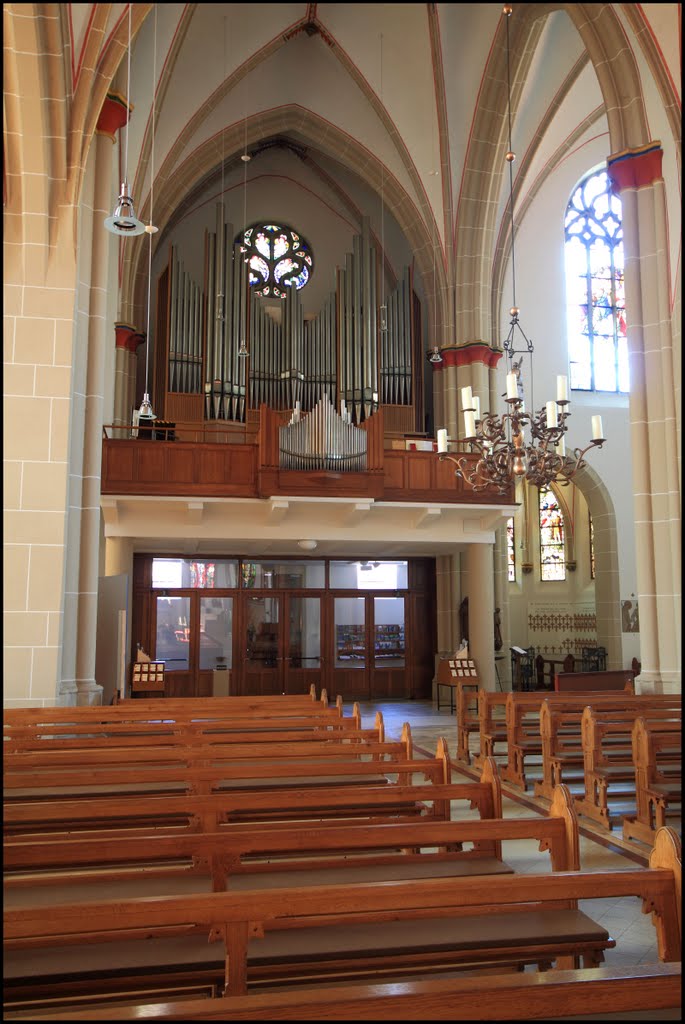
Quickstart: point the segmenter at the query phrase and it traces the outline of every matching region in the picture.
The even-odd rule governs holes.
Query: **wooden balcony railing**
[[[448,462],[440,462],[433,452],[385,449],[382,415],[371,417],[365,426],[369,433],[367,470],[356,472],[285,470],[278,466],[278,428],[283,421],[283,414],[261,407],[257,429],[229,423],[167,423],[157,420],[153,424],[134,427],[104,426],[101,483],[102,494],[213,497],[267,497],[281,494],[292,495],[370,498],[375,500],[467,504],[513,504],[514,493],[502,495],[493,490],[475,493],[458,478]]]

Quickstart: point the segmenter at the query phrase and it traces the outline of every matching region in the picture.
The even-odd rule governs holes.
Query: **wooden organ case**
[[[349,468],[359,468],[360,442],[354,430],[382,408],[385,434],[398,436],[420,433],[424,430],[423,369],[420,305],[413,289],[412,271],[407,267],[394,289],[380,291],[380,257],[372,241],[368,218],[363,219],[361,233],[353,238],[353,249],[336,273],[336,287],[315,317],[305,319],[300,292],[294,287],[287,288],[276,316],[249,282],[249,267],[231,224],[223,223],[222,205],[218,203],[215,230],[205,232],[204,280],[201,284],[185,266],[176,246],[170,246],[169,261],[159,280],[155,358],[155,381],[161,418],[176,425],[176,438],[252,442],[257,432],[261,405],[281,413],[285,424],[290,413],[305,417],[326,402],[326,417],[335,421],[337,414],[350,430],[335,422],[336,438],[350,437]],[[379,314],[380,294],[386,311],[381,325]]]

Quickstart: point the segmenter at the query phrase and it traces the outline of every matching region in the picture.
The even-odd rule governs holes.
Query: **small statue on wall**
[[[499,651],[503,648],[503,643],[501,629],[501,612],[500,608],[495,608],[494,615],[494,647],[495,651]]]

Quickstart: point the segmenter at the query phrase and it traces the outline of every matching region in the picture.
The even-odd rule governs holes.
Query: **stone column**
[[[475,660],[483,688],[492,691],[497,689],[494,659],[494,594],[493,571],[493,545],[474,543],[467,545],[465,554],[466,576],[466,589],[469,599],[469,656]]]
[[[107,98],[89,154],[81,197],[78,242],[78,283],[72,387],[72,409],[69,446],[69,505],[66,529],[65,603],[59,703],[96,704],[101,701],[102,688],[95,680],[98,581],[100,556],[100,488],[106,357],[106,312],[110,254],[114,243],[103,222],[111,213],[113,193],[112,125],[105,115],[113,112],[122,126],[121,103]]]
[[[681,684],[681,570],[679,441],[677,411],[679,382],[675,378],[670,296],[670,275],[665,190],[661,171],[662,151],[658,142],[609,157],[608,171],[612,184],[622,201],[630,374],[630,411],[635,510],[636,565],[641,638],[641,690],[678,692]]]

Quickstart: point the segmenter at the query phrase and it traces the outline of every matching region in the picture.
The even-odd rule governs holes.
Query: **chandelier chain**
[[[466,449],[461,455],[450,455],[446,428],[438,431],[438,452],[440,461],[450,461],[456,465],[455,473],[474,491],[494,490],[502,494],[513,494],[513,485],[518,480],[526,480],[531,486],[546,487],[554,483],[567,484],[584,465],[583,456],[593,447],[601,448],[605,441],[600,416],[592,416],[592,440],[584,449],[575,448],[572,455],[566,454],[565,437],[569,415],[568,380],[566,376],[558,375],[556,401],[549,401],[539,411],[534,411],[533,390],[533,345],[519,324],[519,310],[516,304],[515,233],[512,133],[511,69],[509,19],[513,10],[508,3],[502,11],[506,18],[506,52],[508,148],[506,159],[509,164],[509,209],[511,232],[512,307],[509,332],[502,346],[512,369],[507,373],[505,401],[508,411],[500,415],[487,411],[481,416],[478,399],[474,397],[470,386],[461,389],[464,418],[464,437],[454,442]],[[531,361],[530,382],[531,410],[526,411],[521,378],[522,355],[517,364],[513,359],[514,354],[527,351]],[[515,347],[515,331],[523,337],[527,348],[522,350]],[[530,432],[530,442],[526,442],[525,429]]]

